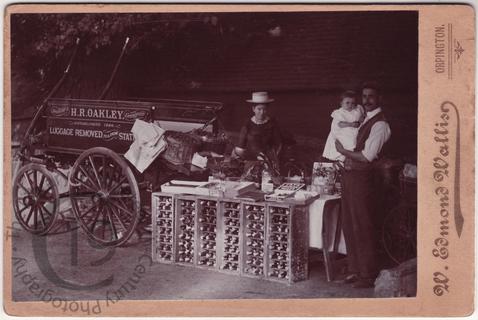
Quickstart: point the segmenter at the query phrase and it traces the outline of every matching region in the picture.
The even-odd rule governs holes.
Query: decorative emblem
[[[49,112],[50,115],[52,116],[59,117],[64,116],[68,116],[69,114],[70,109],[68,105],[50,105]]]
[[[134,111],[125,111],[125,113],[123,119],[126,120],[132,121],[138,119],[142,120],[146,120],[146,119],[148,115],[148,111],[140,110],[136,110]]]
[[[455,61],[458,61],[463,52],[465,51],[461,45],[459,41],[455,40],[455,46],[454,50],[455,54]]]
[[[118,138],[119,132],[116,130],[103,130],[103,139],[106,141],[116,140]]]

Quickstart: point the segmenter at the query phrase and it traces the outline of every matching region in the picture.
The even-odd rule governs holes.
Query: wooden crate
[[[197,238],[196,260],[197,266],[209,269],[218,269],[218,247],[220,240],[217,236],[220,234],[218,218],[219,214],[219,202],[218,198],[208,197],[198,197],[197,202],[197,224],[196,228]]]
[[[174,242],[175,210],[174,206],[175,206],[174,196],[170,194],[156,192],[152,194],[152,229],[153,234],[152,239],[152,256],[155,261],[166,263],[173,263],[175,250]]]
[[[308,278],[308,248],[309,234],[308,205],[304,204],[281,202],[251,202],[232,199],[189,195],[173,195],[165,193],[153,193],[153,256],[157,262],[173,263],[219,271],[231,274],[264,279],[290,284]],[[172,245],[171,258],[167,257],[169,247],[160,246],[168,229],[162,225],[167,218],[172,221],[172,236],[167,243]],[[172,215],[162,219],[160,214],[166,209],[160,203],[171,204],[170,211]]]
[[[182,265],[191,266],[196,266],[197,235],[197,201],[195,196],[179,195],[176,198],[175,209],[175,262]]]
[[[247,276],[263,278],[266,272],[267,257],[266,230],[267,230],[266,207],[265,203],[247,202],[243,202],[242,206],[243,226],[243,237],[242,254],[241,274]]]
[[[308,233],[308,206],[283,203],[268,203],[266,207],[267,224],[267,258],[266,275],[268,279],[290,283],[307,279],[308,275],[308,244],[309,240]]]
[[[224,199],[219,202],[219,235],[218,258],[220,270],[227,273],[240,274],[241,270],[242,258],[243,228],[242,217],[241,202],[237,200],[230,200]]]

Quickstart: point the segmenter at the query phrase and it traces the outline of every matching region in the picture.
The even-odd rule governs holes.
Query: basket
[[[229,141],[225,133],[220,133],[216,134],[199,129],[191,131],[191,134],[201,141],[201,151],[207,151],[214,152],[218,154],[224,154],[226,150],[227,145]]]
[[[165,160],[174,165],[183,165],[189,163],[191,163],[194,153],[198,151],[201,144],[201,141],[197,138],[191,135],[191,134],[173,131],[167,131],[164,133],[164,137],[167,143],[167,147],[163,153],[161,153],[161,157]]]
[[[218,138],[215,138],[211,139],[207,139],[203,142],[201,150],[206,151],[214,152],[218,154],[224,154],[227,146],[228,141],[224,139]]]

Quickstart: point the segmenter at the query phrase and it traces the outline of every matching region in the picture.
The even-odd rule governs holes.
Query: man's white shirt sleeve
[[[391,131],[389,126],[387,122],[383,121],[377,121],[372,127],[368,138],[365,143],[364,149],[362,151],[363,156],[370,162],[376,159],[383,146],[389,139],[391,135]]]

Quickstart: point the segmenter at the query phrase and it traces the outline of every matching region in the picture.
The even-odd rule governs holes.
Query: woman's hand
[[[233,159],[237,159],[243,157],[246,150],[239,147],[234,147],[231,153],[231,158]]]

